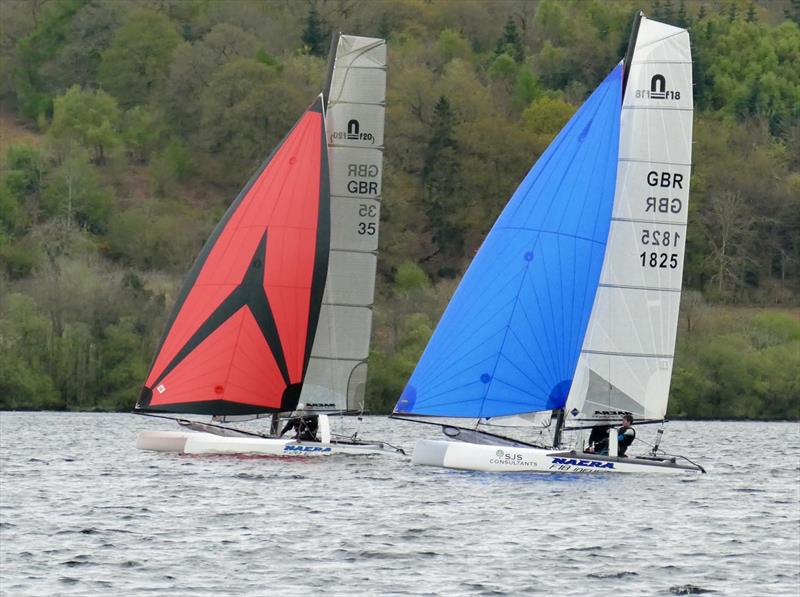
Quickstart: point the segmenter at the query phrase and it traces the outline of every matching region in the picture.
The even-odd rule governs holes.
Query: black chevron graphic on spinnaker
[[[285,383],[291,385],[285,357],[272,311],[263,286],[266,252],[267,230],[262,237],[252,257],[242,281],[201,325],[172,359],[152,385],[156,388],[165,377],[220,326],[244,306],[249,308],[274,357]],[[145,407],[150,400],[143,400],[152,396],[152,388],[145,388],[142,393],[141,405]]]

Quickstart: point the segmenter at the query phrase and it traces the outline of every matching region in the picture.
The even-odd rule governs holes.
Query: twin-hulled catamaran
[[[703,470],[687,460],[657,455],[656,448],[645,457],[618,457],[614,424],[627,412],[643,423],[665,420],[677,326],[686,233],[692,133],[692,68],[688,31],[644,18],[640,13],[635,20],[628,52],[561,131],[515,191],[466,272],[396,406],[393,417],[440,424],[449,440],[418,440],[413,457],[415,463],[467,470],[588,473],[601,472],[641,472],[674,473]],[[565,450],[562,433],[601,426],[610,427],[608,455],[583,452],[582,444]],[[538,444],[509,437],[509,427],[543,438]]]
[[[136,445],[142,449],[191,453],[255,453],[277,455],[316,455],[400,452],[384,442],[363,441],[333,432],[329,417],[363,410],[374,291],[381,187],[386,76],[386,41],[338,34],[333,41],[326,91],[320,95],[239,194],[213,232],[193,266],[176,303],[135,409],[139,412],[213,415],[215,424],[175,419],[193,431],[143,431]],[[317,437],[302,439],[280,435],[281,418],[314,418]],[[263,417],[272,419],[269,433],[247,432],[221,423]]]

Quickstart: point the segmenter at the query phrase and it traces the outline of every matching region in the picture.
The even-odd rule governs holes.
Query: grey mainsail
[[[382,171],[386,76],[386,40],[345,35],[340,35],[336,41],[336,50],[329,81],[326,118],[331,182],[331,249],[326,286],[318,325],[300,401],[315,411],[335,411],[361,409],[364,401],[371,330],[377,257]]]

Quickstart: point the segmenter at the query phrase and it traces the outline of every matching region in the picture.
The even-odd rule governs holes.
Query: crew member
[[[302,441],[318,441],[317,437],[318,425],[318,416],[310,414],[303,416],[296,416],[291,418],[280,432],[280,436],[282,436],[291,429],[296,429],[295,439]],[[298,410],[305,410],[305,405],[298,405]]]
[[[628,447],[633,443],[636,433],[632,425],[634,421],[632,414],[625,414],[622,422],[622,426],[617,429],[618,455],[621,457],[625,456]],[[594,453],[608,455],[608,438],[607,436],[601,440],[597,441],[587,449],[587,453]],[[590,437],[590,445],[592,442],[592,438],[596,436],[594,428]],[[605,426],[603,429],[607,429]]]

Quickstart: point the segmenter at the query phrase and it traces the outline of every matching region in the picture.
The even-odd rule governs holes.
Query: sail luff
[[[622,87],[623,101],[627,87],[631,66],[633,62],[636,44],[641,21],[644,17],[643,11],[637,11],[633,21],[625,58],[624,59],[624,70]]]
[[[341,34],[341,32],[336,32],[332,34],[331,42],[329,50],[328,59],[326,70],[326,77],[323,91],[323,95],[326,111],[328,106],[331,86],[337,51]]]

